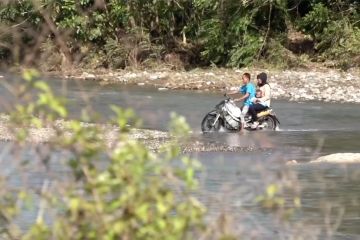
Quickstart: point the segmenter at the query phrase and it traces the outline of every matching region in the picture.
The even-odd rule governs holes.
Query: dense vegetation
[[[304,61],[327,62],[331,61],[337,66],[347,68],[360,65],[360,3],[356,0],[265,0],[219,0],[78,0],[4,0],[0,6],[0,61],[4,64],[15,64],[40,65],[44,63],[48,70],[55,69],[70,63],[85,67],[98,67],[123,68],[129,66],[140,66],[151,67],[161,62],[176,67],[207,66],[211,65],[237,67],[261,63],[268,63],[288,67],[301,65]]]

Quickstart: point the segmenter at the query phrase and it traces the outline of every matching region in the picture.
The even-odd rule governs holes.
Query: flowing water
[[[360,152],[360,105],[350,104],[311,102],[297,103],[280,100],[273,101],[273,107],[281,123],[280,130],[275,132],[222,133],[202,135],[200,131],[200,123],[204,115],[208,112],[222,99],[222,95],[218,93],[187,91],[162,91],[152,88],[112,85],[100,86],[94,82],[50,80],[51,84],[56,91],[68,99],[71,117],[79,117],[81,108],[89,106],[100,114],[101,119],[109,118],[112,114],[108,104],[133,108],[138,116],[143,118],[143,128],[166,130],[170,113],[175,112],[186,117],[193,130],[193,134],[197,140],[215,143],[225,143],[232,146],[251,147],[252,151],[232,153],[228,152],[207,152],[190,154],[202,162],[204,169],[199,175],[201,186],[200,197],[209,209],[209,215],[215,218],[222,212],[229,213],[233,218],[235,228],[246,231],[254,229],[252,237],[256,239],[287,239],[292,235],[302,235],[306,232],[315,239],[322,238],[345,239],[360,239],[360,165],[311,164],[285,165],[285,161],[295,159],[300,162],[306,162],[319,156],[341,152]],[[302,205],[301,211],[296,211],[289,220],[290,225],[283,224],[273,212],[263,211],[254,200],[257,196],[261,195],[268,184],[282,182],[289,178],[300,193]],[[7,167],[6,150],[9,143],[2,143],[1,172],[10,174],[12,168]],[[6,105],[13,99],[4,85],[0,90],[2,98],[2,109],[6,111]],[[29,176],[33,176],[33,185],[41,184],[46,175],[27,169]],[[35,214],[28,213],[21,221],[25,226],[33,221]],[[293,195],[285,193],[291,202]],[[17,176],[12,177],[15,186]]]

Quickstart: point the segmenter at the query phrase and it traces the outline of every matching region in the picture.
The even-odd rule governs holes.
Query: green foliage
[[[39,75],[37,71],[33,69],[29,70],[25,70],[23,73],[23,79],[25,80],[25,84],[21,85],[18,95],[25,99],[29,99],[31,94],[30,90],[34,89],[36,92],[36,99],[32,102],[22,105],[16,106],[16,110],[11,115],[12,122],[16,124],[24,124],[26,125],[31,124],[37,127],[43,126],[42,118],[44,121],[52,122],[57,118],[67,118],[67,110],[64,105],[65,101],[64,99],[56,97],[52,90],[48,86],[45,81],[41,81],[38,79]]]
[[[315,37],[319,37],[318,34],[322,32],[328,25],[330,21],[330,11],[324,4],[320,3],[313,5],[312,10],[313,11],[311,11],[301,19],[301,21],[300,26],[304,29],[302,30],[311,34]]]
[[[71,29],[76,39],[78,39],[86,42],[89,41],[103,41],[105,37],[109,32],[113,31],[110,27],[105,11],[96,11],[92,10],[94,2],[89,0],[78,1],[72,0],[62,0],[60,1],[56,1],[55,5],[53,6],[55,15],[57,19],[57,24],[60,28],[65,29]]]
[[[128,136],[128,125],[136,126],[137,121],[132,111],[112,106],[115,116],[111,123],[117,127],[118,133],[115,146],[109,147],[103,136],[105,130],[96,124],[86,126],[82,123],[76,120],[67,121],[60,127],[55,124],[56,119],[66,117],[67,113],[65,102],[54,96],[48,85],[38,79],[38,73],[33,70],[26,70],[23,74],[25,85],[22,89],[26,90],[35,89],[35,98],[31,101],[17,107],[12,117],[15,128],[21,126],[25,132],[25,136],[18,139],[23,142],[30,126],[37,122],[41,126],[46,125],[55,128],[57,132],[50,144],[51,149],[62,150],[69,153],[67,162],[71,170],[70,184],[60,185],[53,191],[42,190],[39,196],[41,202],[46,202],[56,213],[51,224],[44,223],[43,216],[39,216],[35,224],[27,231],[23,233],[5,228],[2,236],[19,239],[193,239],[201,230],[203,226],[203,216],[205,209],[201,203],[192,195],[197,186],[196,173],[200,168],[199,162],[188,157],[179,157],[180,151],[176,137],[184,138],[190,130],[184,118],[173,115],[170,125],[171,134],[175,140],[162,148],[158,154],[149,151],[142,143],[132,139]],[[2,218],[11,223],[18,212],[25,195],[29,193],[26,188],[19,196],[12,194],[6,198],[3,194],[0,202]],[[28,98],[23,92],[21,96]]]
[[[280,209],[282,210],[281,215],[281,217],[287,219],[291,217],[295,211],[301,207],[301,200],[299,197],[295,197],[291,199],[287,199],[283,196],[281,194],[281,190],[282,190],[279,185],[275,184],[271,184],[267,186],[267,187],[264,194],[260,195],[254,200],[259,203],[262,208],[267,209]]]
[[[321,55],[323,59],[332,59],[339,60],[339,64],[349,64],[354,56],[359,55],[359,49],[360,41],[358,37],[359,31],[359,20],[360,22],[359,6],[355,3],[351,4],[345,3],[347,1],[341,1],[335,5],[327,5],[324,3],[317,3],[312,6],[312,10],[301,19],[299,26],[305,32],[313,36],[316,42],[316,49]]]
[[[266,0],[268,1],[206,0],[176,1],[172,0],[134,1],[114,0],[104,1],[82,0],[59,0],[55,1],[41,0],[28,0],[24,1],[9,1],[9,3],[0,5],[0,21],[6,31],[0,37],[0,60],[11,59],[21,62],[27,52],[26,48],[37,47],[32,51],[41,51],[35,43],[39,36],[46,34],[39,40],[44,42],[51,39],[66,56],[70,58],[63,48],[68,47],[72,56],[90,67],[124,68],[128,66],[140,66],[148,60],[162,60],[166,54],[184,52],[196,60],[195,64],[214,64],[223,66],[238,67],[250,65],[262,59],[271,63],[271,41],[275,41],[281,36],[287,35],[289,30],[297,30],[312,36],[316,44],[315,59],[320,60],[329,58],[352,57],[359,54],[357,32],[360,25],[359,2],[350,0],[328,1],[319,0],[299,1]],[[85,46],[90,49],[87,53],[80,51]],[[61,44],[58,39],[59,35],[66,44]],[[54,30],[51,26],[52,22],[58,28]],[[286,41],[282,41],[281,45],[286,48]],[[349,50],[350,54],[339,54]],[[50,31],[43,31],[49,27]]]

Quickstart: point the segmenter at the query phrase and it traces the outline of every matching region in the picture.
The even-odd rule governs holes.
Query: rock
[[[165,91],[169,89],[167,88],[163,88],[161,87],[157,89],[160,91]]]
[[[121,77],[123,76],[118,76],[117,78],[120,82],[124,82],[124,83],[128,82],[128,79]]]
[[[0,75],[0,79],[4,78],[4,76]]]
[[[95,80],[96,78],[97,77],[93,74],[87,73],[88,72],[83,72],[81,76],[83,79],[88,80]]]
[[[207,73],[204,74],[207,76],[215,76],[215,74],[211,72]]]
[[[134,73],[125,73],[127,74],[123,75],[124,78],[133,79],[133,78],[137,78],[138,76],[138,74]],[[119,75],[118,78],[120,77]]]
[[[360,153],[335,153],[337,154],[333,154],[320,157],[315,160],[309,162],[312,163],[360,163]]]
[[[298,164],[297,160],[291,160],[285,163],[288,165],[291,165]]]
[[[160,79],[160,77],[156,75],[152,75],[148,78],[151,80],[155,80]]]
[[[144,83],[137,83],[138,86],[144,86],[146,84]]]

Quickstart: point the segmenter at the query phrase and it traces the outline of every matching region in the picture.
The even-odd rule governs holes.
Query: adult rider
[[[242,131],[244,128],[244,122],[245,124],[244,118],[246,114],[247,114],[253,103],[252,100],[255,96],[255,87],[251,82],[251,76],[249,73],[245,73],[242,75],[242,79],[243,85],[239,88],[241,89],[233,91],[226,93],[229,94],[235,94],[239,93],[243,94],[243,96],[239,98],[235,98],[234,101],[244,101],[244,104],[241,111],[241,115]]]
[[[253,122],[252,126],[252,130],[257,128],[259,124],[258,120],[257,113],[262,111],[270,107],[271,101],[271,88],[267,81],[267,74],[263,72],[257,75],[257,85],[258,87],[261,91],[262,97],[259,98],[255,98],[254,102],[253,104],[249,106],[249,114],[251,115]]]

